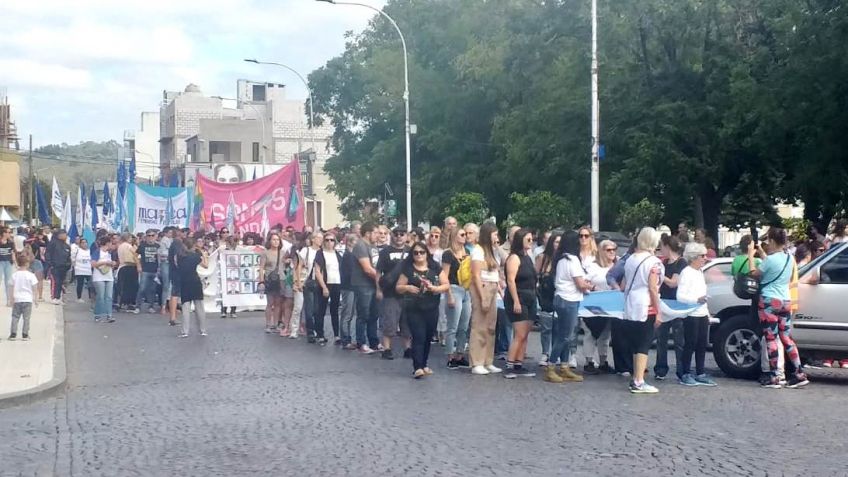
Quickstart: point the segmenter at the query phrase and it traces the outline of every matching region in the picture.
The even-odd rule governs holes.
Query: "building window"
[[[258,142],[253,142],[252,145],[252,160],[255,164],[256,163],[260,162],[260,146]]]
[[[310,226],[314,229],[316,228],[315,222],[316,216],[316,205],[317,207],[317,216],[318,228],[322,227],[323,221],[322,213],[323,211],[323,201],[313,201],[307,199],[306,204],[305,219],[305,223]]]
[[[266,101],[266,85],[261,85],[253,84],[252,87],[252,97],[253,101]]]

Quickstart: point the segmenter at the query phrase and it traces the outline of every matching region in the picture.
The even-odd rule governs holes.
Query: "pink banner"
[[[262,210],[267,210],[267,216],[270,227],[280,223],[285,227],[290,225],[300,231],[304,225],[304,201],[302,192],[298,162],[293,161],[280,170],[257,180],[238,183],[227,183],[217,182],[198,174],[196,178],[198,187],[201,191],[207,227],[213,223],[218,230],[226,224],[227,208],[231,192],[235,202],[237,229],[243,233],[248,232],[262,233]]]

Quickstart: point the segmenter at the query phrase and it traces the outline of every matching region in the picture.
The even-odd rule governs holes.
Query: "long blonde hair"
[[[461,256],[465,254],[465,249],[464,245],[457,245],[456,239],[460,232],[464,232],[464,230],[458,227],[448,230],[447,237],[447,247],[444,247],[449,250],[456,256],[459,251]]]
[[[592,227],[587,226],[583,226],[578,229],[578,235],[584,230],[590,233],[591,237],[590,236],[589,248],[591,256],[597,257],[598,251],[598,246],[596,240],[595,242],[594,233],[591,228]],[[583,259],[582,254],[583,250],[582,249],[582,243],[581,245],[580,256],[581,260]]]

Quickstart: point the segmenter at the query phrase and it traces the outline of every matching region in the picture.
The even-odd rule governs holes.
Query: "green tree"
[[[449,201],[443,212],[445,217],[452,216],[456,218],[458,224],[463,225],[469,223],[481,224],[490,216],[490,212],[483,195],[475,192],[461,192],[454,195]]]
[[[509,195],[512,203],[512,210],[507,221],[511,225],[516,225],[529,228],[538,231],[546,231],[560,227],[571,228],[577,225],[578,217],[570,203],[564,198],[547,191],[533,191],[527,194],[515,192]]]
[[[622,204],[617,220],[618,228],[623,232],[627,234],[634,232],[641,227],[648,226],[655,227],[659,225],[663,215],[663,211],[661,207],[645,198],[634,204]]]

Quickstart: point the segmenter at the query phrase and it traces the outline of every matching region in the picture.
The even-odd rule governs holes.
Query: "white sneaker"
[[[482,366],[474,366],[471,371],[472,374],[477,375],[486,375],[490,374],[490,372],[486,367]]]
[[[502,369],[497,367],[493,365],[488,365],[484,368],[490,373],[501,373],[502,371]]]
[[[577,368],[577,360],[575,355],[573,354],[569,357],[568,365],[571,368]]]
[[[544,354],[542,354],[538,362],[538,365],[544,367],[548,366],[549,365],[548,360],[548,355]]]
[[[52,299],[51,302],[52,304],[57,305],[62,305],[62,301],[59,299]]]
[[[363,354],[367,354],[369,355],[374,353],[375,351],[372,349],[367,345],[364,345],[360,347],[359,351],[363,353]]]
[[[80,298],[80,299],[77,300],[77,303],[84,303],[84,300]]]
[[[289,335],[289,338],[292,339],[296,339],[298,338],[298,334],[297,333],[293,333]]]

